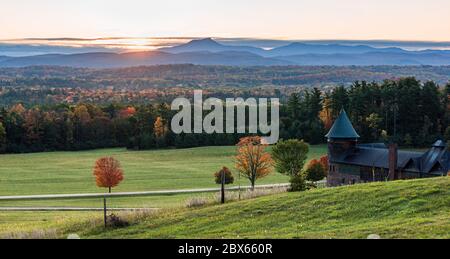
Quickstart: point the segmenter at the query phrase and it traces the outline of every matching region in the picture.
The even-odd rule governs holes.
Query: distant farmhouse
[[[383,143],[367,144],[357,144],[360,137],[352,125],[345,111],[343,110],[326,136],[328,140],[329,173],[327,182],[329,186],[335,186],[378,181],[434,177],[447,175],[450,169],[450,153],[447,148],[445,142],[439,140],[426,152],[417,152],[398,150],[397,145],[393,144],[387,146]]]

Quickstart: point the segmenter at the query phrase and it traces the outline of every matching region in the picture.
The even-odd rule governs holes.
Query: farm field
[[[92,169],[96,159],[105,156],[113,156],[121,162],[125,175],[125,179],[119,187],[115,188],[114,192],[167,190],[216,187],[212,175],[224,165],[233,170],[233,157],[235,153],[235,146],[223,146],[221,147],[206,147],[187,149],[181,149],[146,151],[129,151],[125,149],[110,149],[75,152],[57,152],[28,154],[0,155],[0,196],[50,194],[93,193],[97,193],[105,191],[96,187],[92,173]],[[258,184],[283,183],[287,182],[287,178],[279,174],[274,173],[262,180]],[[309,158],[316,158],[326,153],[326,146],[311,146]],[[249,185],[248,180],[241,179],[242,184]]]
[[[230,146],[222,147],[205,147],[189,149],[145,151],[129,151],[125,149],[110,149],[75,152],[59,152],[26,154],[0,155],[0,196],[52,194],[99,193],[106,191],[96,187],[92,173],[92,168],[96,159],[105,156],[113,156],[121,161],[125,174],[125,179],[121,185],[112,191],[117,192],[128,192],[218,187],[213,182],[213,173],[223,166],[233,169],[233,163],[232,158],[235,153],[235,147]],[[31,230],[36,228],[52,226],[66,220],[92,218],[93,215],[101,217],[101,213],[92,212],[0,212],[0,233],[19,230]],[[127,208],[174,208],[184,207],[187,200],[193,197],[213,198],[214,192],[203,194],[188,194],[142,197],[113,198],[108,200],[108,207]],[[0,207],[102,207],[102,199],[93,199],[18,201],[0,201]],[[287,177],[275,173],[258,182],[258,184],[284,183],[288,181]],[[311,146],[309,158],[317,158],[326,153],[326,146]],[[242,185],[249,185],[248,179],[241,179]]]

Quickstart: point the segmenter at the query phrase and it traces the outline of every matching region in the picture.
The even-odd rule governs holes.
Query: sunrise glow
[[[138,37],[126,42],[119,42],[120,45],[131,45],[135,48],[149,48],[160,43],[149,42],[141,37],[244,37],[286,39],[376,39],[450,41],[450,2],[445,0],[401,0],[397,1],[379,0],[326,0],[306,1],[280,0],[240,1],[236,0],[218,1],[197,0],[189,1],[159,1],[127,0],[68,1],[46,0],[39,1],[25,0],[4,0],[1,4],[2,15],[0,17],[1,30],[0,39],[47,38],[94,38],[117,37]],[[107,43],[108,39],[90,43]],[[84,44],[73,41],[73,44]]]

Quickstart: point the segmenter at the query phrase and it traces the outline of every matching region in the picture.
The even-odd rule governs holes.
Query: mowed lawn
[[[182,189],[214,187],[213,173],[219,170],[222,166],[226,166],[234,170],[233,158],[237,147],[229,146],[222,147],[203,147],[199,148],[146,151],[131,151],[124,149],[110,149],[75,152],[57,152],[28,154],[0,155],[0,196],[19,195],[51,194],[96,193],[105,191],[96,187],[92,173],[92,169],[96,159],[106,156],[112,156],[120,161],[125,173],[125,179],[119,187],[115,188],[114,192]],[[258,182],[258,184],[281,183],[287,182],[288,178],[275,172],[266,178]],[[309,154],[309,158],[317,158],[326,153],[326,146],[312,146]],[[241,179],[241,183],[247,185],[249,180]]]

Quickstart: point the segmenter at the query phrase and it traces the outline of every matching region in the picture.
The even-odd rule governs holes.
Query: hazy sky
[[[294,39],[381,39],[450,41],[450,0],[444,0],[160,0],[80,0],[74,1],[52,0],[0,0],[0,39],[40,37],[156,37],[160,36],[219,37],[244,37]]]

